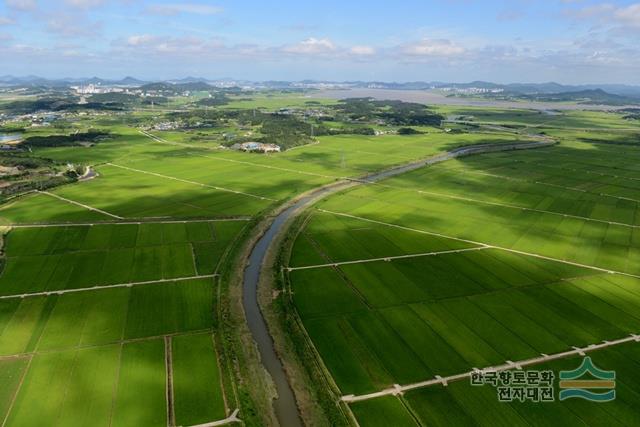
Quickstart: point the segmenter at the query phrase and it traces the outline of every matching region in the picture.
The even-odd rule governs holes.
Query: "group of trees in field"
[[[397,126],[440,126],[444,117],[431,111],[428,107],[423,104],[399,101],[382,101],[369,98],[353,98],[344,100],[337,104],[334,108],[338,114],[343,116],[350,121],[363,121],[367,122],[376,121],[384,122],[386,124]]]
[[[32,136],[25,139],[23,143],[24,145],[32,147],[48,147],[71,146],[79,146],[85,143],[97,143],[109,137],[110,133],[100,130],[91,129],[86,132],[65,135]]]

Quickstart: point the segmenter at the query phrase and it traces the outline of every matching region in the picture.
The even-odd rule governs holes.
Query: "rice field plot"
[[[203,185],[176,180],[106,165],[99,168],[100,178],[59,188],[55,191],[56,195],[126,218],[164,217],[185,218],[218,217],[255,214],[270,205],[264,194],[240,194],[233,192],[238,190],[231,188],[227,191]]]
[[[107,215],[94,211],[86,209],[46,195],[33,193],[20,197],[0,206],[0,224],[5,225],[32,223],[47,223],[107,221],[113,219]]]
[[[335,214],[358,217],[369,223],[382,222],[395,228],[404,227],[426,234],[433,233],[441,235],[530,253],[632,274],[640,275],[640,265],[632,261],[637,254],[637,239],[632,239],[638,229],[622,225],[602,223],[580,218],[570,218],[559,215],[498,206],[486,206],[469,202],[427,195],[410,195],[392,191],[380,192],[377,188],[367,187],[335,196],[319,204],[319,208]],[[628,246],[616,243],[603,246],[608,230],[623,237],[630,242]],[[474,199],[481,196],[474,192]],[[606,257],[607,252],[616,256]]]
[[[175,417],[177,425],[197,425],[225,418],[227,413],[223,392],[221,386],[220,371],[212,335],[207,334],[177,336],[171,339],[172,351],[172,370]]]
[[[559,387],[558,378],[560,370],[573,370],[581,364],[583,357],[574,357],[529,367],[526,369],[549,370],[554,372],[556,378],[553,384],[555,400],[551,402],[540,403],[515,401],[506,403],[498,402],[497,389],[489,385],[481,386],[471,386],[468,379],[450,383],[446,388],[439,385],[413,390],[400,397],[389,396],[351,404],[350,408],[362,426],[376,426],[379,419],[386,415],[398,419],[398,423],[405,423],[409,416],[417,425],[507,425],[518,426],[539,425],[598,425],[603,424],[619,426],[636,425],[640,420],[637,408],[640,399],[637,365],[639,361],[640,347],[636,342],[596,351],[589,354],[596,366],[607,371],[616,371],[616,399],[609,402],[596,404],[580,399],[570,399],[559,402]],[[380,413],[375,418],[368,415],[373,413]]]
[[[108,289],[20,299],[0,300],[0,356],[6,356],[37,352],[106,345],[123,341],[212,329],[215,303],[215,293],[212,279],[198,279],[187,281],[138,286],[131,288]]]
[[[293,301],[312,341],[343,394],[362,394],[384,389],[396,384],[405,384],[469,371],[473,367],[495,366],[509,360],[521,360],[623,337],[640,331],[640,280],[559,261],[487,247],[474,250],[395,259],[333,264],[329,262],[292,269],[289,273]],[[333,259],[345,252],[341,245],[328,245],[322,248],[311,243],[312,238],[351,228],[357,236],[358,226],[383,226],[352,218],[332,219],[323,213],[315,223],[313,218],[298,239],[305,239],[301,260]],[[418,241],[421,233],[404,229],[393,229],[388,236],[391,242],[408,237],[404,233],[414,233]],[[393,253],[395,245],[387,245]]]
[[[298,239],[293,250],[290,265],[294,267],[309,265],[350,261],[373,258],[399,256],[469,248],[475,246],[467,243],[430,236],[418,236],[410,231],[395,229],[380,225],[363,223],[358,220],[321,213],[315,213],[307,225],[304,232]]]
[[[242,221],[221,222],[114,224],[106,225],[16,228],[7,235],[5,248],[6,264],[0,276],[0,295],[7,295],[142,282],[192,277],[212,274],[226,248],[244,225]]]
[[[210,422],[225,419],[226,411],[216,355],[211,334],[177,336],[172,338],[173,350],[168,363],[165,342],[162,338],[94,347],[39,353],[29,357],[0,360],[0,375],[3,397],[0,414],[6,426],[39,426],[45,419],[50,425],[73,426],[95,425],[100,426],[167,425],[171,415],[167,407],[168,367],[172,369],[172,408],[174,403],[177,425],[191,425],[198,422]]]
[[[569,181],[566,176],[552,182],[536,176],[522,180],[509,171],[490,169],[490,172],[476,172],[467,168],[450,168],[438,166],[421,171],[422,173],[391,180],[383,187],[387,192],[398,191],[413,192],[419,196],[451,200],[475,205],[483,209],[501,208],[516,211],[521,208],[558,215],[573,215],[605,223],[616,222],[631,226],[638,225],[635,219],[639,203],[632,200],[640,195],[633,187],[634,182],[624,184],[624,186],[598,185],[598,181],[607,180],[599,176],[586,175],[587,179]],[[539,175],[550,176],[543,173],[538,165],[522,165],[518,163],[515,167],[522,173],[530,169]],[[566,187],[577,188],[573,192]],[[548,181],[552,186],[543,184]],[[583,185],[587,181],[588,186]]]

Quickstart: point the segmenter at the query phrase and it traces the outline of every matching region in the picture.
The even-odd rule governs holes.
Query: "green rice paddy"
[[[529,151],[488,154],[453,160],[329,196],[313,207],[293,246],[288,272],[292,301],[316,350],[342,395],[361,395],[432,379],[565,351],[640,333],[640,190],[639,148],[629,145],[587,142],[571,133],[555,130],[562,138],[560,146]],[[638,343],[630,343],[593,352],[593,358],[600,368],[618,371],[618,400],[601,406],[575,400],[550,404],[500,404],[494,390],[471,387],[467,380],[417,389],[398,397],[389,395],[347,405],[360,425],[545,425],[561,422],[566,425],[634,424],[638,421],[636,376]],[[538,368],[566,369],[580,362],[576,357],[542,365]],[[606,119],[593,127],[606,126]]]

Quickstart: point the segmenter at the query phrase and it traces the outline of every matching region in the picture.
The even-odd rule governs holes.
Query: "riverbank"
[[[297,354],[296,345],[309,340],[297,335],[304,334],[303,327],[293,339],[282,329],[292,321],[289,315],[298,316],[289,310],[290,294],[282,292],[284,283],[278,278],[278,258],[282,261],[285,237],[299,214],[320,199],[334,193],[351,187],[370,183],[432,164],[463,156],[489,152],[548,147],[555,142],[543,140],[509,144],[492,144],[460,147],[436,156],[402,165],[356,179],[338,181],[302,195],[278,208],[273,215],[265,218],[256,226],[249,254],[245,251],[241,264],[246,267],[243,273],[242,288],[243,315],[259,352],[261,362],[274,382],[278,396],[273,402],[273,413],[282,426],[299,425],[301,417],[307,425],[323,425],[329,422],[325,415],[331,408],[326,407],[333,399],[321,399],[323,390],[319,390],[311,379],[316,378],[316,372],[322,366],[315,356]],[[309,367],[309,359],[313,361],[313,366]]]

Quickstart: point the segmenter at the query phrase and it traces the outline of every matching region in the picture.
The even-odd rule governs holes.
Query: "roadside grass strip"
[[[412,390],[437,385],[447,386],[449,383],[466,379],[471,377],[475,373],[479,373],[500,372],[515,369],[519,370],[525,367],[574,356],[584,356],[588,353],[602,349],[632,342],[636,342],[640,343],[640,335],[632,334],[628,337],[622,338],[610,341],[606,340],[601,343],[589,345],[581,348],[577,347],[567,351],[551,354],[543,354],[539,357],[532,358],[518,361],[508,361],[504,364],[496,366],[486,367],[481,369],[475,368],[466,372],[454,375],[444,377],[438,376],[429,380],[403,385],[396,384],[392,387],[376,392],[360,395],[345,395],[339,399],[344,402],[350,403],[373,399],[389,395],[396,396]]]
[[[285,267],[284,269],[290,272],[298,270],[318,269],[319,268],[336,267],[344,265],[368,263],[384,261],[387,262],[394,260],[416,258],[449,254],[453,254],[490,249],[491,247],[487,245],[483,245],[478,247],[430,252],[426,253],[391,256],[358,260],[338,262],[323,264],[294,267]]]
[[[589,269],[605,273],[621,275],[640,279],[640,275],[614,270],[576,262],[569,261],[561,259],[524,251],[497,246],[482,242],[447,235],[440,233],[414,228],[404,226],[397,224],[380,221],[344,213],[327,210],[320,208],[315,208],[320,212],[341,216],[354,219],[358,219],[363,221],[410,231],[433,236],[449,239],[487,248],[495,249],[503,251],[537,258]]]
[[[45,296],[58,295],[62,295],[72,293],[92,291],[101,290],[123,288],[129,288],[138,286],[169,283],[186,281],[200,279],[210,279],[218,276],[218,274],[210,274],[208,275],[199,275],[186,277],[135,282],[125,283],[110,285],[97,285],[89,287],[39,292],[10,295],[1,295],[0,300]]]
[[[130,171],[149,175],[172,180],[193,185],[200,186],[200,187],[214,189],[220,191],[236,194],[254,198],[261,200],[276,201],[276,199],[271,198],[253,194],[230,189],[201,183],[197,182],[174,177],[166,175],[148,171],[132,168],[125,166],[119,165],[112,163],[106,163],[107,165],[118,168]]]
[[[123,219],[123,217],[116,215],[94,207],[66,198],[60,196],[50,192],[46,191],[36,190],[36,192],[40,194],[44,194],[58,199],[74,205],[82,207],[89,210],[94,211],[113,218],[118,219]]]

